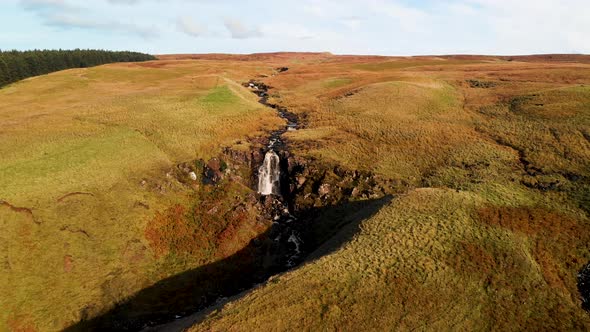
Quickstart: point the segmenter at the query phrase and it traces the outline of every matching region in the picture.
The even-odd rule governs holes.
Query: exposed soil
[[[26,214],[31,220],[37,224],[38,224],[42,222],[36,219],[34,215],[32,209],[24,207],[18,207],[13,205],[6,201],[1,201],[0,199],[0,207],[3,206],[8,208],[13,211],[13,212]]]
[[[69,193],[57,199],[57,202],[61,202],[70,197],[80,195],[94,196],[94,194],[86,192],[71,192],[73,193]]]

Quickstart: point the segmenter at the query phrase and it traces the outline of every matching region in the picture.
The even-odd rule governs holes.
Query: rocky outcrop
[[[469,85],[472,88],[485,88],[483,89],[495,87],[497,84],[497,83],[489,81],[484,81],[472,79],[465,80]]]
[[[328,165],[315,159],[308,159],[292,156],[285,156],[287,160],[288,184],[288,191],[286,195],[290,200],[290,204],[296,213],[310,208],[333,205],[360,200],[376,199],[399,192],[407,188],[408,184],[388,179],[367,171],[352,170],[336,165]]]
[[[351,220],[346,217],[368,206],[381,204],[379,199],[402,190],[405,184],[386,179],[370,172],[355,170],[290,153],[289,144],[282,135],[290,128],[296,129],[300,126],[299,117],[281,106],[267,103],[269,86],[257,80],[252,80],[243,84],[259,96],[261,103],[276,110],[280,117],[287,120],[288,126],[272,132],[267,137],[253,139],[248,142],[249,149],[227,147],[217,156],[208,160],[200,159],[178,164],[156,183],[149,183],[147,179],[141,182],[142,187],[164,192],[177,188],[192,189],[196,199],[193,206],[176,205],[157,213],[146,229],[145,235],[154,253],[160,257],[198,254],[202,252],[212,252],[224,259],[186,273],[186,279],[174,277],[167,281],[171,288],[156,285],[144,292],[148,294],[172,293],[170,299],[180,295],[186,297],[186,301],[173,301],[165,306],[169,312],[146,314],[150,321],[165,320],[204,308],[221,296],[230,296],[270,277],[297,265]],[[260,167],[270,148],[279,156],[280,182],[280,194],[274,191],[265,195],[257,194]],[[146,295],[146,299],[139,296],[128,303],[129,308],[152,298]],[[110,315],[105,315],[97,324],[113,325]],[[133,322],[124,322],[125,326],[134,327],[143,322],[143,318]],[[254,237],[244,247],[243,234]],[[125,312],[126,306],[113,311],[112,315],[117,317],[118,311]]]
[[[590,312],[590,262],[578,273],[578,289],[580,293],[582,300],[582,307],[586,310]]]

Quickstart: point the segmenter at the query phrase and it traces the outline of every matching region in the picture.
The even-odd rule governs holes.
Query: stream
[[[288,171],[285,165],[285,151],[288,155],[287,147],[283,140],[282,135],[288,131],[293,131],[299,129],[299,120],[296,114],[290,112],[284,107],[268,102],[268,93],[269,87],[264,83],[254,80],[243,84],[259,97],[259,103],[276,110],[279,117],[287,121],[287,125],[283,128],[271,132],[263,163],[258,170],[258,193],[262,195],[263,200],[271,199],[273,208],[273,227],[270,231],[277,233],[274,242],[288,249],[286,254],[285,268],[290,268],[298,264],[302,257],[302,240],[296,226],[297,218],[293,215],[285,196],[288,191],[288,184],[286,180]],[[276,69],[277,74],[287,71],[288,67],[281,67]]]
[[[286,125],[269,133],[261,148],[249,151],[242,167],[249,167],[248,171],[252,176],[250,183],[259,194],[250,196],[250,200],[245,203],[258,210],[259,221],[266,225],[267,230],[253,239],[244,247],[227,257],[165,278],[127,298],[108,311],[89,320],[83,319],[65,331],[101,331],[108,330],[131,331],[181,331],[199,322],[214,310],[252,290],[278,275],[299,265],[308,257],[319,257],[349,241],[359,223],[375,213],[390,200],[394,183],[389,180],[379,179],[370,172],[344,169],[338,165],[330,165],[291,154],[283,136],[287,131],[298,130],[302,125],[299,117],[283,107],[269,102],[269,87],[261,81],[251,80],[242,85],[257,95],[261,104],[275,110],[279,116],[286,121]],[[204,176],[214,172],[206,165],[202,167]],[[276,70],[277,74],[288,70],[284,67]],[[339,233],[346,225],[351,231]],[[268,220],[273,223],[268,227]]]
[[[268,102],[268,86],[260,81],[251,80],[242,84],[259,97],[259,103],[276,111],[278,115],[288,123],[285,127],[271,132],[268,138],[268,143],[264,150],[264,161],[257,170],[258,184],[257,190],[260,195],[261,203],[270,208],[273,221],[269,235],[273,242],[268,251],[272,253],[275,267],[264,273],[261,281],[254,283],[250,287],[235,294],[227,294],[218,298],[213,304],[189,315],[183,314],[176,315],[175,320],[161,325],[146,327],[142,331],[181,331],[193,325],[205,317],[212,311],[222,307],[226,303],[241,296],[262,284],[274,275],[294,267],[303,261],[304,255],[303,246],[297,221],[289,207],[287,195],[288,189],[286,164],[285,155],[288,155],[287,147],[282,137],[285,132],[299,129],[298,116],[290,112],[284,107]],[[278,74],[289,69],[282,66],[276,70]]]

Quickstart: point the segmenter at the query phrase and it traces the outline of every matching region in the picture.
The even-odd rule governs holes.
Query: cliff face
[[[324,164],[316,160],[293,156],[286,150],[280,151],[281,181],[281,195],[261,195],[258,191],[258,170],[263,161],[263,146],[247,150],[228,147],[217,157],[178,164],[159,182],[143,182],[145,187],[163,194],[175,187],[180,186],[193,192],[188,203],[175,205],[157,213],[155,218],[147,224],[144,235],[164,270],[170,264],[198,259],[192,263],[196,266],[145,289],[106,313],[72,326],[70,330],[107,329],[134,330],[147,324],[152,325],[190,314],[213,304],[221,298],[232,296],[267,279],[274,274],[293,268],[349,222],[347,216],[375,203],[397,191],[403,190],[403,186],[367,172],[350,170],[337,166]]]

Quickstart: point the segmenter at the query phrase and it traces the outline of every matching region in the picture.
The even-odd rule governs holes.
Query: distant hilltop
[[[272,52],[270,53],[235,54],[214,53],[196,54],[170,54],[156,55],[157,58],[161,60],[186,60],[190,59],[199,60],[224,60],[247,61],[257,61],[277,59],[291,59],[296,58],[309,60],[316,58],[329,58],[335,56],[329,52]]]
[[[366,60],[372,58],[409,59],[436,59],[477,60],[497,60],[510,61],[533,62],[567,62],[590,63],[590,55],[582,54],[545,54],[523,55],[515,55],[511,56],[505,55],[472,55],[464,54],[442,55],[395,56],[363,55],[336,55],[329,52],[271,52],[267,53],[237,54],[214,53],[194,54],[167,54],[155,55],[159,60],[223,60],[246,61],[265,61],[270,60],[293,59],[308,60],[334,58],[342,57],[347,58],[353,57]]]

